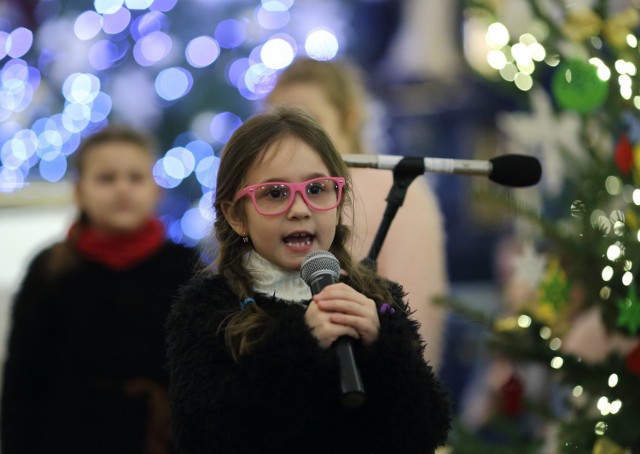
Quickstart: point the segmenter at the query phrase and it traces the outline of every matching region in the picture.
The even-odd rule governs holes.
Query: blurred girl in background
[[[154,215],[161,191],[153,179],[154,145],[148,137],[128,128],[108,127],[85,139],[76,153],[77,175],[75,198],[79,216],[71,227],[65,240],[43,250],[32,260],[15,300],[2,391],[2,454],[27,453],[93,453],[166,453],[170,451],[168,389],[168,375],[165,369],[164,324],[176,289],[190,277],[197,260],[194,251],[166,240],[163,224]]]

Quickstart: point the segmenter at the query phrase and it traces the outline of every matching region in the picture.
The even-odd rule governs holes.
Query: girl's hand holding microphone
[[[311,329],[312,334],[318,341],[322,348],[329,348],[337,338],[345,335],[359,340],[365,345],[371,345],[378,337],[380,326],[376,305],[374,301],[344,283],[337,283],[326,287],[320,292],[314,296],[305,314],[305,322]]]

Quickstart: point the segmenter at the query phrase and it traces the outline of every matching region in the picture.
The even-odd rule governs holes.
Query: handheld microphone
[[[360,407],[365,399],[365,393],[359,370],[356,364],[351,337],[342,336],[333,343],[333,347],[337,355],[342,396],[341,401],[344,406],[350,408]],[[302,262],[300,273],[302,278],[311,289],[313,295],[319,293],[324,287],[338,282],[340,270],[340,263],[333,254],[327,251],[315,251],[308,254]]]
[[[342,156],[344,160],[349,167],[362,167],[393,170],[400,166],[406,169],[414,170],[418,173],[436,173],[478,175],[487,176],[491,180],[499,184],[514,187],[523,187],[535,185],[540,181],[542,170],[539,160],[532,156],[516,154],[509,154],[496,157],[486,161],[437,158],[409,157],[386,155],[351,154]]]

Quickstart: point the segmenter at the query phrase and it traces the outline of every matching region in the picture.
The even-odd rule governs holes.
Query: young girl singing
[[[165,368],[165,321],[178,286],[190,279],[197,257],[192,250],[166,241],[163,225],[154,215],[160,191],[153,179],[154,150],[150,141],[135,130],[109,127],[85,139],[76,153],[78,176],[75,193],[79,216],[70,229],[66,239],[40,252],[31,263],[15,300],[2,391],[2,454],[98,453],[167,454],[170,450],[168,374]]]
[[[417,331],[417,323],[409,319],[401,288],[370,273],[350,257],[345,247],[350,231],[344,221],[350,204],[349,171],[327,136],[311,118],[295,110],[279,109],[250,118],[234,133],[223,151],[217,180],[215,233],[219,244],[216,272],[204,272],[183,288],[168,320],[168,351],[171,386],[172,420],[176,445],[180,453],[430,453],[445,442],[451,424],[448,397],[423,358],[423,342]],[[332,344],[343,335],[351,337],[366,394],[365,403],[353,410],[341,404],[337,359]],[[300,275],[301,264],[309,252],[327,250],[339,260],[342,270],[340,282],[326,287],[314,296]]]
[[[424,177],[419,177],[409,185],[403,206],[394,217],[377,258],[377,271],[379,275],[402,284],[412,311],[411,317],[420,323],[419,332],[427,344],[425,358],[437,373],[441,362],[445,323],[445,308],[433,302],[434,297],[446,294],[448,287],[446,264],[444,220],[436,195]],[[381,151],[370,149],[364,131],[365,121],[369,106],[364,74],[356,66],[345,61],[320,61],[302,57],[297,59],[279,74],[276,85],[266,98],[267,106],[294,106],[306,110],[325,130],[341,154],[371,154]],[[351,171],[353,193],[357,194],[357,202],[354,206],[354,229],[349,246],[355,259],[360,260],[366,257],[373,243],[387,207],[387,198],[393,182],[392,171],[354,167]]]

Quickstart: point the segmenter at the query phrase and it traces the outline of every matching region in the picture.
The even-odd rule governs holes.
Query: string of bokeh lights
[[[214,66],[224,52],[232,53],[233,61],[222,68],[227,82],[249,101],[259,100],[272,88],[277,72],[290,64],[296,56],[303,53],[318,60],[329,60],[337,55],[340,48],[335,16],[325,18],[332,27],[316,24],[323,18],[314,17],[316,25],[294,35],[286,30],[292,18],[293,0],[264,0],[251,7],[237,8],[237,16],[224,18],[211,25],[212,33],[189,36],[186,42],[173,31],[170,14],[178,0],[95,0],[93,9],[77,12],[68,28],[68,17],[54,17],[42,23],[38,31],[44,42],[66,41],[61,45],[80,49],[80,66],[85,65],[87,70],[73,71],[73,63],[62,69],[63,75],[57,96],[64,96],[59,111],[50,113],[46,91],[57,76],[52,68],[56,53],[44,45],[37,49],[38,37],[30,30],[23,27],[2,31],[0,22],[0,144],[0,192],[13,192],[38,179],[56,183],[68,175],[68,160],[78,147],[83,134],[107,123],[119,103],[137,102],[105,89],[105,80],[126,63],[133,62],[153,75],[151,81],[158,106],[169,106],[189,93],[194,87],[194,71]],[[182,144],[183,136],[158,159],[153,168],[153,175],[159,185],[168,189],[175,188],[193,174],[199,183],[202,194],[197,203],[178,219],[164,219],[170,236],[177,241],[194,243],[206,236],[213,217],[211,206],[218,163],[214,149],[225,143],[242,121],[233,111],[195,113],[186,136],[192,139]],[[148,80],[130,77],[126,85],[149,85]],[[45,88],[44,78],[50,83]]]
[[[523,91],[530,91],[534,85],[532,75],[536,67],[536,63],[544,62],[551,67],[556,67],[560,62],[560,56],[556,54],[548,54],[544,47],[532,33],[525,33],[519,36],[516,42],[512,43],[511,35],[507,27],[499,22],[493,22],[486,28],[485,41],[487,46],[486,59],[489,66],[498,72],[503,80],[514,83],[517,88]],[[622,59],[618,59],[615,63],[614,68],[617,74],[618,90],[621,97],[626,100],[632,100],[634,107],[640,111],[640,93],[637,86],[634,93],[633,79],[637,74],[637,68],[634,62]],[[612,75],[611,69],[598,57],[589,58],[589,62],[597,68],[597,75],[603,81],[609,81]],[[638,51],[638,38],[630,33],[625,36],[626,44],[630,49]],[[591,45],[598,49],[602,48],[602,41],[594,36],[591,40]]]

